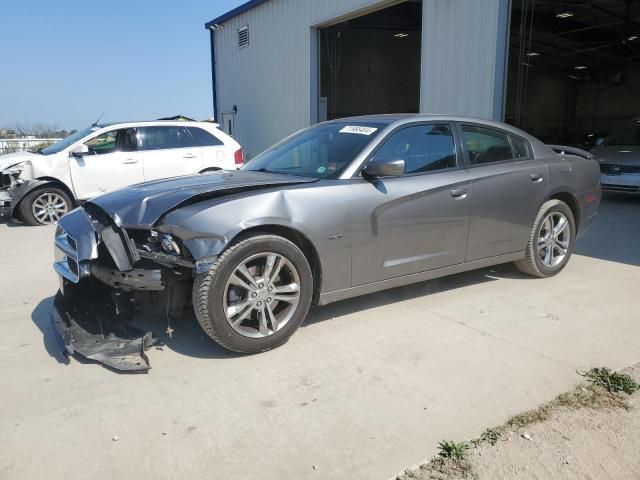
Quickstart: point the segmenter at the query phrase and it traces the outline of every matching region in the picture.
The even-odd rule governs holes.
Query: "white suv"
[[[53,224],[77,203],[90,199],[103,193],[137,183],[169,177],[209,172],[222,169],[236,169],[243,165],[242,149],[236,141],[220,130],[215,123],[178,121],[150,121],[93,126],[77,132],[37,153],[21,152],[0,156],[0,207],[9,208],[12,215],[30,225]]]

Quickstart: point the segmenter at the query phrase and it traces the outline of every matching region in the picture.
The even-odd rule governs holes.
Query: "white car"
[[[21,152],[0,156],[0,206],[28,225],[54,224],[75,205],[107,192],[141,182],[177,176],[201,173],[224,169],[233,171],[244,164],[241,146],[232,138],[217,128],[216,123],[177,121],[151,121],[97,125],[75,133],[37,153]]]

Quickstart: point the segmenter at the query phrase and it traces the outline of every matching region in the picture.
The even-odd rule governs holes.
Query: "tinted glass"
[[[195,146],[220,146],[224,143],[212,134],[208,132],[201,128],[193,127],[187,127],[193,138]]]
[[[496,130],[472,126],[463,126],[462,131],[463,141],[469,155],[470,163],[473,165],[509,160],[513,158],[511,147],[508,138],[507,134]]]
[[[127,129],[123,129],[118,131],[118,151],[129,152],[136,151],[138,142],[136,128],[129,128]]]
[[[311,127],[300,132],[292,137],[277,144],[246,164],[242,169],[282,173],[319,178],[336,178],[377,135],[385,125],[376,123],[356,123],[332,122]]]
[[[636,121],[631,123],[622,128],[615,131],[604,140],[604,145],[625,145],[629,146],[636,145],[640,145],[640,121]]]
[[[452,168],[456,166],[454,142],[453,134],[449,125],[433,125],[420,125],[404,128],[391,136],[374,155],[373,159],[401,159],[405,161],[405,174],[426,172]]]
[[[518,159],[523,158],[527,158],[530,156],[528,146],[526,141],[518,137],[510,136],[513,149],[514,157]]]
[[[112,153],[116,151],[117,141],[117,130],[114,130],[101,134],[89,140],[85,143],[89,150],[89,154],[94,155],[105,154]]]
[[[152,150],[193,147],[193,139],[185,127],[173,126],[158,126],[156,127],[146,127],[142,128],[142,142],[144,150]]]

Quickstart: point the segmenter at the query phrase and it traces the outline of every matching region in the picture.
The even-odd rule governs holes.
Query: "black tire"
[[[53,186],[46,186],[35,189],[27,194],[20,202],[17,207],[17,217],[24,223],[31,226],[37,226],[51,224],[55,224],[59,218],[58,216],[52,221],[42,221],[34,215],[33,206],[36,201],[44,195],[50,194],[55,195],[65,203],[65,213],[71,211],[73,207],[73,201],[63,189]]]
[[[541,207],[535,219],[526,249],[526,254],[525,259],[515,262],[515,266],[522,272],[535,277],[545,278],[553,276],[559,273],[567,264],[572,254],[576,235],[576,230],[574,217],[572,212],[568,205],[560,200],[553,199],[544,203]],[[568,221],[568,226],[570,234],[566,253],[559,264],[552,266],[546,266],[538,253],[538,241],[545,219],[555,212],[562,214]]]
[[[235,352],[251,354],[267,351],[283,345],[298,328],[307,315],[313,295],[313,278],[309,263],[302,251],[292,242],[279,236],[267,234],[258,234],[233,244],[219,257],[211,269],[206,273],[197,275],[194,281],[193,292],[193,306],[198,322],[208,336],[224,348]],[[296,268],[299,278],[299,300],[292,316],[282,328],[264,337],[252,338],[237,332],[229,323],[224,310],[225,292],[227,281],[241,263],[250,257],[265,252],[272,252],[286,258]]]

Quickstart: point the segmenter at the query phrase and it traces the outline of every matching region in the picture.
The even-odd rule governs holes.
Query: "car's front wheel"
[[[47,186],[33,190],[26,195],[20,202],[18,206],[18,210],[19,218],[26,224],[33,226],[53,224],[57,223],[59,219],[71,210],[73,204],[71,199],[67,193],[59,188]]]
[[[544,278],[552,276],[560,272],[567,264],[572,254],[576,233],[575,220],[572,212],[566,203],[556,199],[552,199],[544,203],[540,209],[534,223],[527,246],[525,259],[515,263],[516,267],[521,271],[530,275]]]
[[[266,351],[284,344],[297,329],[308,313],[313,293],[313,278],[309,264],[303,252],[293,243],[283,237],[265,234],[252,236],[235,244],[226,250],[207,273],[198,275],[194,283],[193,302],[197,320],[207,334],[220,345],[230,350],[242,353],[256,353]]]

